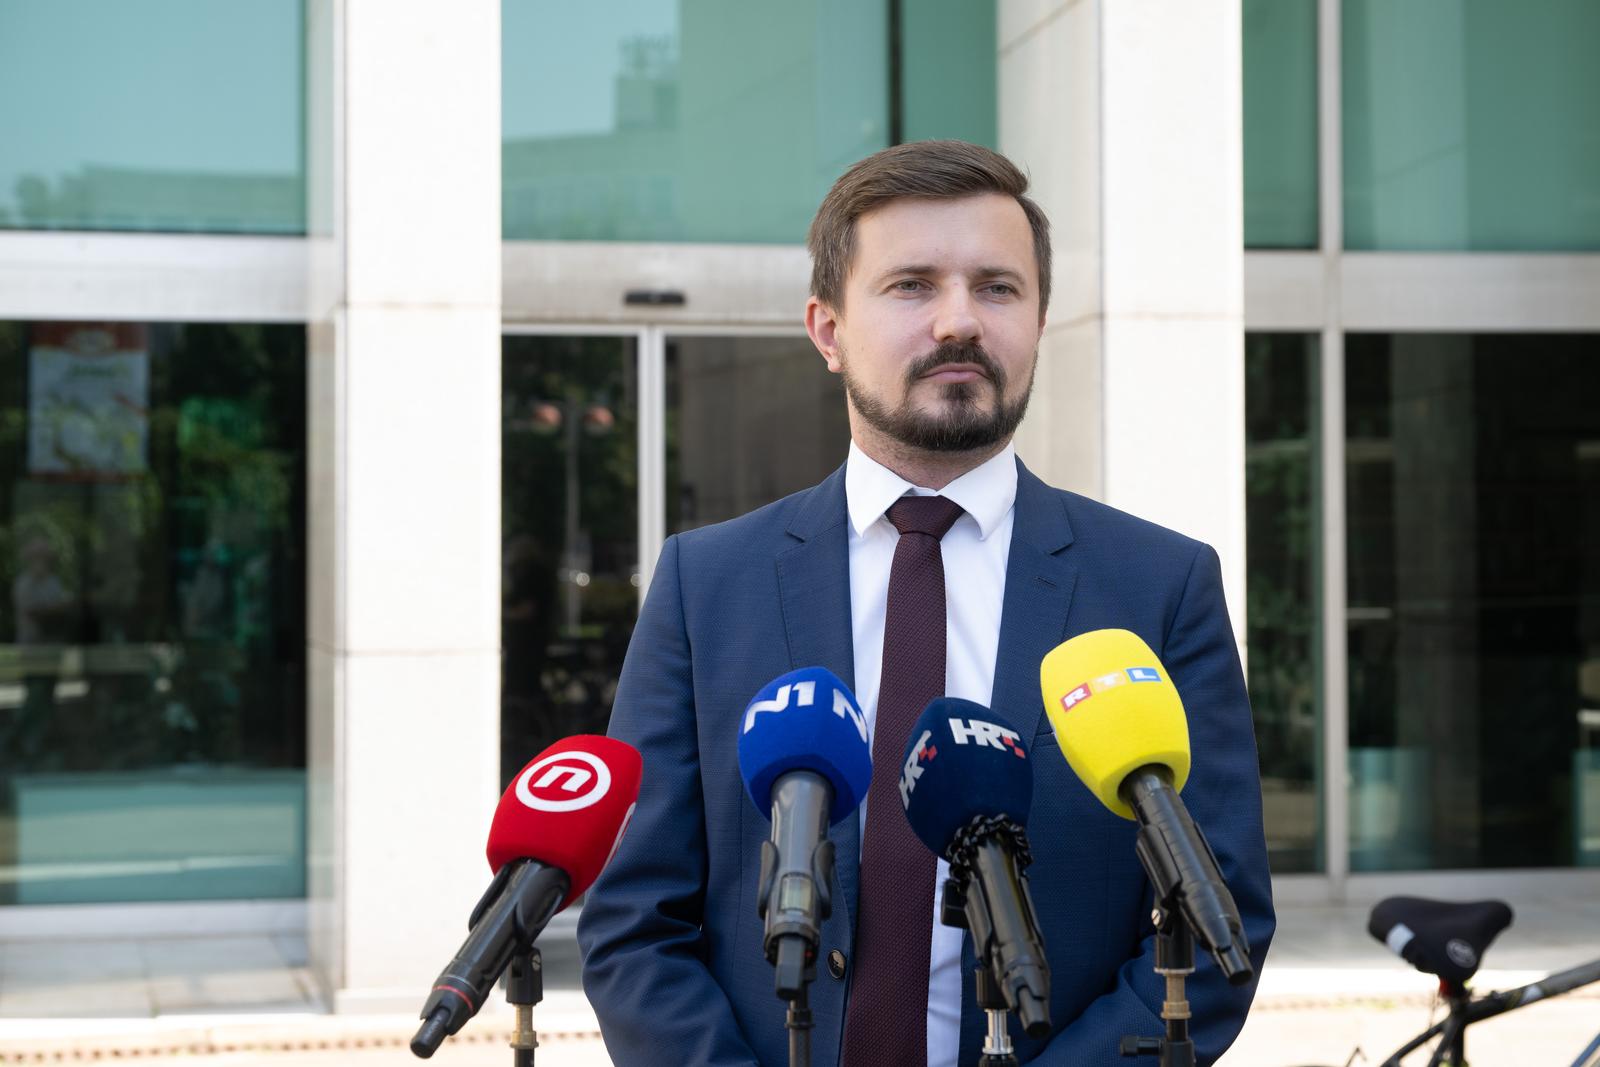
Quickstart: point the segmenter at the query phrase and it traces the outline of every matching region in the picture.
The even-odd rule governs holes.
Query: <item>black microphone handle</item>
[[[1023,1029],[1030,1037],[1043,1038],[1049,1034],[1049,969],[1029,890],[1009,838],[999,832],[980,837],[970,850],[971,879],[965,889],[964,911],[979,962],[988,967],[1010,1006],[1016,1011]]]
[[[771,792],[771,837],[763,846],[759,912],[764,920],[764,953],[775,966],[778,996],[791,1000],[810,977],[821,935],[820,924],[831,912],[832,847],[826,836],[833,789],[826,777],[810,770],[794,770],[777,777]]]
[[[1177,904],[1199,944],[1210,953],[1229,982],[1239,986],[1253,978],[1254,968],[1248,957],[1249,948],[1238,909],[1217,866],[1214,854],[1174,788],[1171,769],[1154,763],[1134,771],[1122,783],[1118,795],[1134,809],[1141,825],[1137,849],[1161,902],[1176,890]]]
[[[422,1059],[431,1056],[446,1036],[455,1034],[480,1009],[516,953],[529,950],[542,930],[560,909],[571,885],[566,871],[526,858],[513,861],[499,872],[472,914],[476,920],[457,954],[440,973],[420,1014],[424,1022],[411,1044],[412,1051]]]

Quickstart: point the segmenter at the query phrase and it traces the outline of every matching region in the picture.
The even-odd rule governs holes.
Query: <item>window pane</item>
[[[301,0],[231,0],[224,8],[209,0],[164,0],[160,3],[128,3],[123,0],[0,0],[0,99],[10,102],[0,114],[0,228],[278,233],[304,233],[303,25]]]
[[[667,342],[667,530],[677,532],[735,517],[821,481],[844,461],[850,438],[843,391],[838,377],[829,373],[807,336],[791,337],[672,337]]]
[[[906,142],[934,138],[954,138],[997,148],[997,19],[994,0],[919,0],[901,4],[901,139]]]
[[[1319,533],[1318,342],[1314,335],[1251,334],[1246,341],[1248,679],[1262,771],[1264,814],[1271,865],[1279,873],[1315,871],[1322,868],[1321,763],[1320,591],[1317,546]]]
[[[11,593],[0,609],[0,714],[0,904],[304,896],[305,640],[305,330],[299,326],[54,323],[2,323],[0,327],[0,565]]]
[[[1600,38],[1600,6],[1589,0],[1547,0],[1533,5],[1492,0],[1345,0],[1343,7],[1343,131],[1345,247],[1364,250],[1572,250],[1600,248],[1600,66],[1593,61]]]
[[[1600,721],[1600,497],[1600,337],[1577,335],[1401,335],[1351,335],[1347,340],[1347,425],[1351,859],[1353,870],[1600,865]]]
[[[1317,0],[1243,0],[1244,227],[1247,248],[1315,248],[1319,244],[1317,60]]]
[[[503,0],[503,233],[508,239],[560,239],[795,243],[803,240],[812,215],[831,183],[847,165],[887,144],[887,16],[883,0],[803,0],[781,4],[752,4],[729,0],[634,0],[604,4],[556,4]]]
[[[503,339],[502,492],[502,783],[551,742],[572,733],[605,733],[624,653],[636,618],[638,598],[637,419],[637,353],[633,337],[508,336]]]

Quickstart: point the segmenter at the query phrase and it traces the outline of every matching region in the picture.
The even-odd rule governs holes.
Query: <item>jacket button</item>
[[[832,978],[842,980],[846,972],[847,962],[845,954],[841,950],[835,949],[828,954],[828,970]]]

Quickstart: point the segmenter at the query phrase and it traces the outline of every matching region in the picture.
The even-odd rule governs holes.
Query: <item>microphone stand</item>
[[[1196,1060],[1195,1048],[1189,1034],[1190,1007],[1186,995],[1185,981],[1195,970],[1193,935],[1181,910],[1162,902],[1152,911],[1152,920],[1156,927],[1156,954],[1154,970],[1166,980],[1166,994],[1160,1014],[1167,1026],[1164,1038],[1154,1038],[1126,1035],[1121,1039],[1120,1052],[1123,1057],[1158,1056],[1160,1067],[1194,1067]]]
[[[1008,818],[997,816],[976,819],[956,836],[947,853],[951,873],[944,886],[940,922],[945,925],[968,930],[979,958],[974,972],[977,1004],[986,1014],[987,1029],[979,1063],[980,1067],[1015,1067],[1018,1063],[1008,1030],[1008,1016],[1012,1010],[1000,977],[994,970],[997,961],[989,959],[986,947],[995,934],[995,928],[983,905],[970,899],[970,885],[974,870],[981,863],[990,862],[990,857],[980,857],[979,845],[987,836],[996,835],[1008,838],[1014,855],[1014,872],[1021,879],[1021,871],[1031,863],[1031,853],[1022,828]],[[1031,905],[1023,921],[1032,928]]]
[[[532,1010],[542,999],[543,990],[541,953],[537,946],[530,946],[526,952],[519,952],[513,959],[507,972],[506,991],[507,1000],[515,1009],[515,1024],[510,1044],[514,1054],[513,1067],[535,1067],[535,1051],[538,1046],[537,1032],[533,1029]]]

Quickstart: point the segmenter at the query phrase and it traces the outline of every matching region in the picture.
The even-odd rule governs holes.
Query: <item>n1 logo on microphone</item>
[[[953,740],[960,745],[972,744],[983,745],[1010,752],[1019,758],[1026,759],[1026,753],[1020,744],[1020,734],[1013,730],[985,721],[972,719],[964,723],[960,718],[949,718],[949,723]]]
[[[771,699],[753,701],[747,711],[742,732],[747,734],[754,727],[757,716],[762,713],[780,713],[788,709],[792,696],[796,707],[810,707],[814,705],[816,684],[815,680],[806,680],[781,686]],[[833,688],[832,711],[835,715],[852,723],[863,742],[867,742],[867,732],[863,716],[841,689]]]
[[[530,765],[518,778],[515,789],[517,798],[530,809],[547,812],[565,812],[583,809],[598,803],[609,791],[611,784],[611,773],[604,761],[594,754],[579,750],[570,750],[548,756]]]
[[[916,782],[921,776],[924,770],[923,763],[937,757],[937,747],[928,744],[932,737],[932,730],[924,730],[908,755],[899,784],[900,793],[904,807],[909,807],[911,795],[915,788]]]

